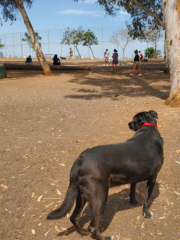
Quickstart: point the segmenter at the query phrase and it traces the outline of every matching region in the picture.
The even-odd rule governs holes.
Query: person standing
[[[138,54],[138,50],[135,50],[134,53],[135,55],[134,60],[134,64],[132,73],[129,75],[133,76],[136,68],[137,68],[137,69],[139,72],[138,76],[139,76],[143,75],[141,74],[141,70],[140,70],[139,66],[141,63],[140,58]]]
[[[70,48],[69,55],[69,61],[72,57],[73,59],[73,52],[72,48]]]
[[[112,64],[111,71],[113,71],[113,68],[116,72],[116,66],[118,63],[118,54],[116,49],[114,49],[114,52],[112,56],[113,59]]]
[[[105,57],[104,64],[104,65],[108,65],[109,57],[110,55],[107,48],[104,54],[104,59]]]
[[[141,51],[139,51],[139,55],[142,62],[143,57],[143,53],[142,55]]]

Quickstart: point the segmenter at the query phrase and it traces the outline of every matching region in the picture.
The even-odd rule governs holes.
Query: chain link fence
[[[70,45],[71,46],[61,44],[62,39],[63,35],[65,29],[53,29],[51,30],[42,30],[36,31],[42,39],[41,40],[41,47],[43,52],[46,57],[51,57],[56,53],[60,58],[60,56],[64,57],[68,57],[69,50],[70,46],[73,50],[74,58],[78,58],[78,54],[74,46]],[[1,43],[5,45],[3,49],[2,47],[0,50],[4,57],[10,57],[14,58],[31,56],[36,57],[34,50],[28,44],[21,39],[25,37],[25,32],[15,32],[17,33],[0,34]],[[92,49],[96,58],[103,58],[104,56],[105,49],[109,49],[109,53],[113,53],[113,49],[117,49],[119,54],[119,58],[123,58],[123,52],[121,48],[116,44],[112,44],[108,41],[113,34],[119,31],[120,27],[116,26],[110,27],[98,27],[82,28],[85,30],[89,29],[94,32],[94,35],[98,38],[99,44],[97,45],[93,45]],[[144,50],[149,47],[151,47],[150,43],[146,42],[141,42],[137,40],[133,40],[125,49],[125,58],[134,58],[134,50],[137,49],[141,51],[144,56]],[[87,58],[92,58],[92,54],[89,48],[85,46],[79,45],[78,48],[80,53],[82,57]],[[162,56],[163,58],[164,52],[164,38],[162,37],[159,42],[158,49],[161,50]]]

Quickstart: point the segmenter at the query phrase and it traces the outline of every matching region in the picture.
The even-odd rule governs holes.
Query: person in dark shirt
[[[55,54],[53,60],[52,58],[53,62],[53,65],[60,65],[60,61],[58,57],[57,58],[57,54]]]
[[[26,63],[32,63],[32,59],[30,55],[29,57],[26,58]]]
[[[112,72],[115,66],[115,72],[116,70],[116,66],[118,63],[118,54],[116,49],[114,49],[114,52],[112,56],[113,59],[112,64],[111,70]]]
[[[133,69],[132,74],[129,75],[133,76],[136,68],[137,68],[139,72],[138,76],[139,76],[143,75],[141,74],[141,70],[140,70],[139,66],[141,63],[140,58],[138,54],[138,50],[135,50],[134,53],[135,54],[134,61],[134,65]]]

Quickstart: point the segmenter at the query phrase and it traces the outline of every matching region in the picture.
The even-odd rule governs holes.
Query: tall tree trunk
[[[168,105],[169,103],[174,106],[180,106],[180,68],[179,70],[180,62],[180,51],[179,53],[180,45],[180,1],[178,0],[162,0],[163,12],[166,34],[166,42],[168,50],[168,59],[170,70],[170,80],[171,86],[170,95],[166,102]]]
[[[34,45],[34,49],[39,62],[42,68],[45,75],[52,75],[50,68],[46,61],[42,51],[37,40],[35,33],[28,16],[25,9],[23,5],[23,1],[21,0],[15,0],[15,2],[23,18],[25,24],[31,37],[33,45]]]
[[[165,73],[170,73],[169,65],[168,58],[168,51],[167,44],[166,39],[167,41],[166,34],[165,32],[164,45],[164,52],[165,66],[165,71],[164,69]]]
[[[124,60],[124,55],[125,49],[123,49],[123,58]]]
[[[74,45],[78,53],[80,58],[81,58],[80,52],[79,51],[76,45]]]
[[[89,47],[92,53],[94,60],[95,58],[94,53],[93,52],[91,46]]]
[[[155,42],[155,58],[157,58],[157,46]]]

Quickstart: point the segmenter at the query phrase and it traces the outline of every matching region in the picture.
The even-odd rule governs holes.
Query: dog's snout
[[[136,122],[132,121],[128,123],[130,129],[134,131],[137,131],[135,124],[135,123]]]

